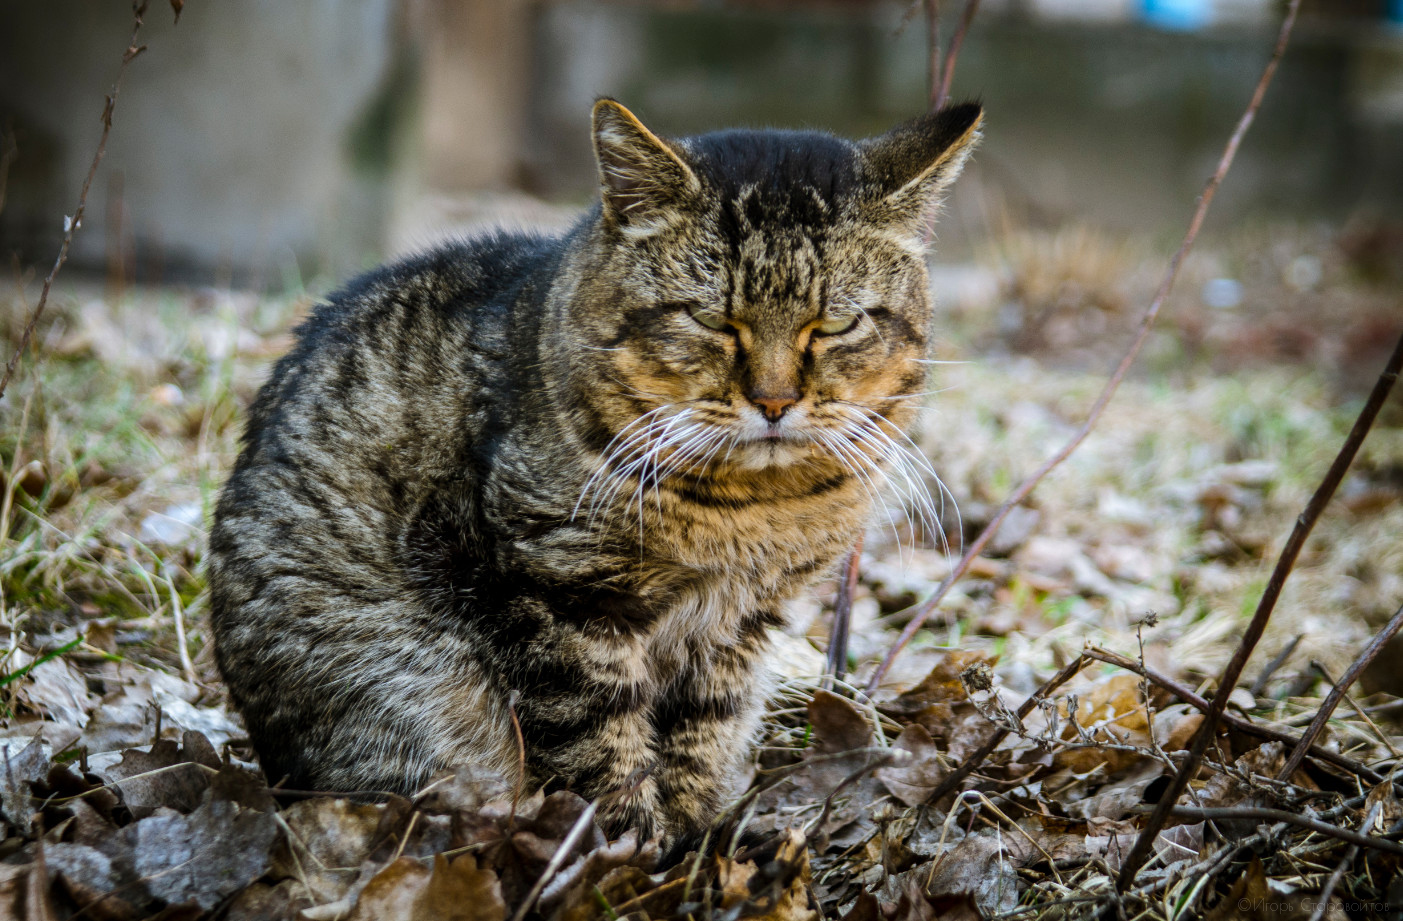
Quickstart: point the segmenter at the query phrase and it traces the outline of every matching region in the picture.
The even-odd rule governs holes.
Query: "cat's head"
[[[568,318],[573,384],[589,396],[589,439],[609,446],[617,468],[651,455],[659,472],[738,473],[826,462],[851,469],[879,465],[913,419],[926,380],[932,309],[924,260],[932,215],[978,139],[983,112],[978,104],[961,104],[910,121],[878,137],[854,143],[821,133],[735,130],[677,139],[660,139],[619,103],[605,99],[594,106],[593,131],[603,202],[580,265]]]

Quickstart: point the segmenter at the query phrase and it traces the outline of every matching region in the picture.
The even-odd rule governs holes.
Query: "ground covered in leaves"
[[[920,443],[947,491],[940,520],[923,520],[897,498],[873,526],[862,558],[846,684],[822,679],[835,584],[797,602],[780,650],[785,676],[749,781],[717,827],[718,854],[660,868],[656,843],[602,835],[592,805],[565,791],[543,798],[471,772],[440,781],[414,797],[341,797],[270,790],[223,695],[210,651],[201,563],[205,524],[251,394],[313,297],[76,283],[57,293],[37,353],[0,403],[0,705],[0,918],[347,918],[482,919],[754,918],[870,921],[1094,915],[1109,906],[1127,917],[1398,917],[1403,812],[1390,779],[1399,765],[1401,658],[1387,651],[1320,738],[1318,755],[1283,777],[1285,759],[1325,693],[1403,598],[1403,405],[1395,398],[1305,551],[1244,685],[1231,691],[1228,725],[1182,805],[1201,811],[1171,820],[1134,885],[1115,895],[1118,868],[1194,731],[1288,530],[1338,447],[1400,326],[1398,266],[1369,259],[1375,227],[1336,232],[1271,226],[1212,241],[1191,263],[1140,366],[1092,437],[1011,519],[871,697],[859,690],[923,598],[1013,485],[1074,431],[1137,320],[1163,262],[1148,243],[1082,229],[1004,232],[969,262],[935,267],[944,333]],[[27,304],[19,294],[0,311],[0,346],[14,343]],[[1000,745],[951,791],[941,787],[996,732]],[[1015,714],[1054,672],[1079,660],[1081,673]]]

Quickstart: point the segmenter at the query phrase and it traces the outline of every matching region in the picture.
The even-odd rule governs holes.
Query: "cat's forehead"
[[[857,193],[860,179],[860,153],[853,143],[821,132],[736,129],[687,138],[679,142],[706,189],[722,207],[723,214],[741,226],[759,229],[766,225],[821,225],[831,221],[838,210]]]

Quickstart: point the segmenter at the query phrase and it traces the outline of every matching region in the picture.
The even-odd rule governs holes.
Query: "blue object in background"
[[[1177,31],[1195,31],[1209,24],[1213,17],[1213,0],[1143,0],[1142,15],[1144,23],[1158,28]],[[1393,0],[1396,6],[1403,7],[1403,0]]]

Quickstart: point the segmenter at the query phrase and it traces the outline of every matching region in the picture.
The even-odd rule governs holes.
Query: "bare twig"
[[[1212,703],[1184,685],[1134,660],[1102,648],[1093,646],[1084,650],[1084,656],[1118,666],[1140,675],[1201,712],[1207,712]],[[1253,722],[1225,711],[1221,717],[1221,722],[1237,730],[1262,739],[1280,742],[1287,746],[1296,746],[1300,741],[1300,736]],[[1317,745],[1311,745],[1309,755],[1355,774],[1370,783],[1380,783],[1384,776],[1352,759]]]
[[[516,745],[517,761],[517,772],[513,788],[509,824],[514,825],[526,775],[526,754],[523,734],[516,708],[516,704],[521,696],[519,690],[513,689],[508,693],[507,704],[508,712],[513,728]]]
[[[934,789],[927,802],[935,803],[957,788],[1002,742],[1010,732],[1009,728],[1002,725],[977,749],[972,753]],[[1078,673],[1089,661],[1084,654],[1065,666],[1046,682],[1015,711],[1020,721],[1027,716],[1051,693]]]
[[[1309,921],[1322,921],[1334,892],[1345,872],[1354,861],[1359,851],[1359,845],[1351,845],[1338,863],[1322,890]],[[1367,830],[1373,826],[1383,805],[1376,802],[1370,809],[1360,828]]]
[[[1341,700],[1360,675],[1372,662],[1403,625],[1403,605],[1390,620],[1375,636],[1363,652],[1357,657],[1343,677],[1333,687],[1318,709],[1315,716],[1278,775],[1278,779],[1287,780],[1299,767],[1310,746],[1319,735]],[[1403,338],[1401,338],[1395,354],[1403,361]]]
[[[1261,696],[1265,689],[1271,677],[1289,658],[1303,638],[1305,634],[1297,634],[1263,669],[1251,687],[1250,692],[1254,698]]]
[[[1343,698],[1367,726],[1374,735],[1389,751],[1392,757],[1399,758],[1403,754],[1393,742],[1387,733],[1382,730],[1370,715],[1368,711],[1354,696],[1346,691]],[[1329,671],[1323,664],[1313,660],[1311,665],[1333,688],[1337,683]]]
[[[846,673],[852,606],[860,569],[860,562],[864,536],[860,535],[849,555],[844,571],[844,578],[840,584],[834,606],[833,624],[830,633],[828,656],[828,673],[836,681],[842,681]]]
[[[1011,510],[1022,502],[1046,475],[1075,451],[1093,429],[1147,340],[1154,323],[1173,286],[1183,262],[1194,243],[1216,192],[1232,163],[1244,135],[1254,119],[1284,51],[1301,1],[1292,0],[1274,51],[1249,104],[1229,140],[1217,167],[1201,195],[1185,236],[1173,257],[1150,305],[1142,319],[1138,333],[1090,410],[1084,423],[1065,445],[1021,483],[1003,504],[929,599],[922,603],[869,681],[866,693],[873,694],[893,662],[992,538]]]
[[[578,818],[558,847],[544,870],[513,915],[512,921],[521,921],[531,909],[550,880],[560,868],[588,829],[597,809],[597,802],[591,802]]]
[[[1175,806],[1172,811],[1173,817],[1204,821],[1239,820],[1286,823],[1335,839],[1403,857],[1403,845],[1383,837],[1370,836],[1321,821],[1299,813],[1273,808],[1249,806],[1217,807],[1195,807]]]
[[[70,217],[65,216],[65,231],[56,260],[44,281],[38,301],[27,320],[19,341],[0,378],[0,398],[4,395],[6,389],[19,362],[28,348],[36,327],[45,309],[53,280],[65,262],[74,236],[82,224],[88,193],[105,153],[106,144],[112,124],[113,111],[128,64],[145,50],[145,46],[138,46],[137,41],[142,26],[147,5],[146,0],[137,0],[133,5],[134,24],[128,44],[122,56],[117,76],[111,91],[106,97],[101,119],[103,127],[89,170],[82,185],[75,213]]]
[[[937,101],[940,89],[942,68],[941,63],[940,18],[940,0],[924,0],[927,26],[928,66],[928,98],[930,110],[934,111],[938,109]]]
[[[965,36],[979,5],[979,0],[967,0],[958,25],[947,50],[938,86],[933,90],[932,109],[939,110],[948,99],[953,79],[955,64]],[[938,59],[938,55],[933,60],[933,65]]]
[[[1403,365],[1403,335],[1394,350],[1348,436],[1321,483],[1297,521],[1280,555],[1255,612],[1218,683],[1218,691],[1192,744],[1189,757],[1171,783],[1122,867],[1118,885],[1122,890],[1129,886],[1138,870],[1148,858],[1154,835],[1167,819],[1169,809],[1184,791],[1189,781],[1196,773],[1228,700],[1265,628],[1284,585],[1307,538],[1338,487],[1392,388]],[[1275,53],[1264,77],[1268,77],[1283,50],[1300,0],[1293,0]],[[1289,767],[1292,772],[1300,762],[1294,753]],[[1303,759],[1305,750],[1298,748]]]

